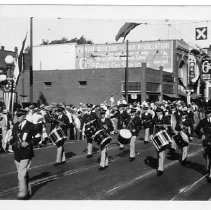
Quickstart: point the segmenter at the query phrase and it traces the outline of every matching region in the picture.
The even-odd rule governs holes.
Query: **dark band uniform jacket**
[[[24,122],[18,123],[20,122],[15,123],[12,131],[12,135],[13,137],[11,141],[13,152],[14,150],[14,159],[19,162],[20,162],[20,160],[28,159],[32,159],[34,157],[33,144],[34,146],[33,138],[35,130],[35,128],[34,124],[26,120],[22,121]],[[23,147],[22,148],[21,143],[22,142],[25,135],[26,137],[25,141],[29,144],[27,147]]]
[[[175,129],[176,131],[180,131],[181,130],[180,123],[181,125],[182,112],[178,110],[173,114],[175,116],[176,122]]]
[[[137,115],[133,118],[132,117],[129,123],[127,128],[131,131],[133,137],[134,136],[138,136],[138,134],[142,127],[142,122],[141,118]]]
[[[144,129],[149,128],[150,128],[154,125],[153,124],[152,118],[153,120],[152,115],[153,114],[151,114],[147,112],[148,113],[142,113],[141,117],[142,121],[142,126],[143,124]]]
[[[111,133],[114,129],[113,125],[110,119],[109,118],[105,118],[103,119],[98,119],[97,124],[97,130],[104,128],[108,133]]]
[[[117,121],[118,119],[117,125],[117,129],[120,130],[124,128],[123,124],[124,125],[126,126],[124,127],[127,127],[129,122],[131,118],[131,116],[125,111],[122,112],[118,111],[117,114]]]
[[[59,123],[59,124],[66,136],[67,136],[67,130],[69,126],[70,122],[69,123],[69,119],[66,114],[61,114],[63,115],[59,115],[57,119]]]
[[[195,130],[195,132],[201,139],[202,135],[205,135],[205,139],[203,139],[202,145],[203,145],[205,152],[209,157],[211,160],[211,124],[210,119],[204,118],[203,118],[196,127]]]
[[[170,125],[170,121],[169,116],[167,116],[163,115],[158,117],[158,115],[154,115],[156,116],[153,118],[153,123],[155,127],[155,131],[156,133],[160,131],[161,130],[165,130],[167,125]]]
[[[202,119],[196,127],[195,129],[195,133],[201,138],[204,133],[205,137],[206,140],[211,142],[211,122],[207,120],[209,119],[205,118],[203,119]]]
[[[89,113],[85,113],[83,117],[82,116],[81,125],[81,129],[82,129],[84,125],[85,125],[91,121],[94,121],[98,119],[97,115],[95,114],[97,113],[91,112]],[[93,123],[96,124],[96,122]]]

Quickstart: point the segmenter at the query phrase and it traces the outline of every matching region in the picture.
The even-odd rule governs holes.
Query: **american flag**
[[[11,80],[7,80],[7,84],[2,87],[4,87],[4,91],[7,92],[11,92],[12,88],[13,85],[13,93],[15,90],[15,86],[13,83],[12,85],[13,81]]]
[[[26,35],[22,43],[22,47],[18,56],[18,52],[16,52],[15,62],[14,77],[14,87],[18,82],[18,80],[21,73],[23,69],[23,54],[25,43],[26,42],[27,34]]]

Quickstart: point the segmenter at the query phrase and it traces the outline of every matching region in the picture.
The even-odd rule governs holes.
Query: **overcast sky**
[[[83,35],[85,38],[91,40],[95,43],[111,43],[115,42],[115,36],[122,25],[126,22],[134,22],[143,23],[130,32],[127,38],[130,41],[140,41],[164,39],[183,39],[193,46],[197,45],[201,47],[208,47],[211,43],[211,5],[205,6],[200,5],[196,6],[170,6],[172,5],[165,6],[153,5],[155,6],[133,5],[103,5],[71,5],[67,4],[61,5],[15,5],[12,4],[8,5],[0,5],[0,45],[5,47],[8,50],[13,50],[16,45],[19,49],[27,31],[28,35],[26,45],[29,45],[30,17],[34,17],[33,22],[33,45],[39,45],[43,39],[48,39],[49,41],[66,37],[70,39],[77,37],[78,38]],[[208,39],[204,41],[195,41],[195,27],[208,27]],[[123,41],[120,38],[119,42]]]

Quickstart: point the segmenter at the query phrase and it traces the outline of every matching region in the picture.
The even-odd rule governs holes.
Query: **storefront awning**
[[[173,99],[182,99],[176,94],[163,94],[163,95]]]

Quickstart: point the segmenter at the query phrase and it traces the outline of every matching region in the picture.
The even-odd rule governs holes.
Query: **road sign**
[[[196,31],[195,36],[196,40],[206,40],[207,38],[208,33],[207,32],[207,27],[199,27],[201,28],[196,28],[196,29],[195,33]]]

